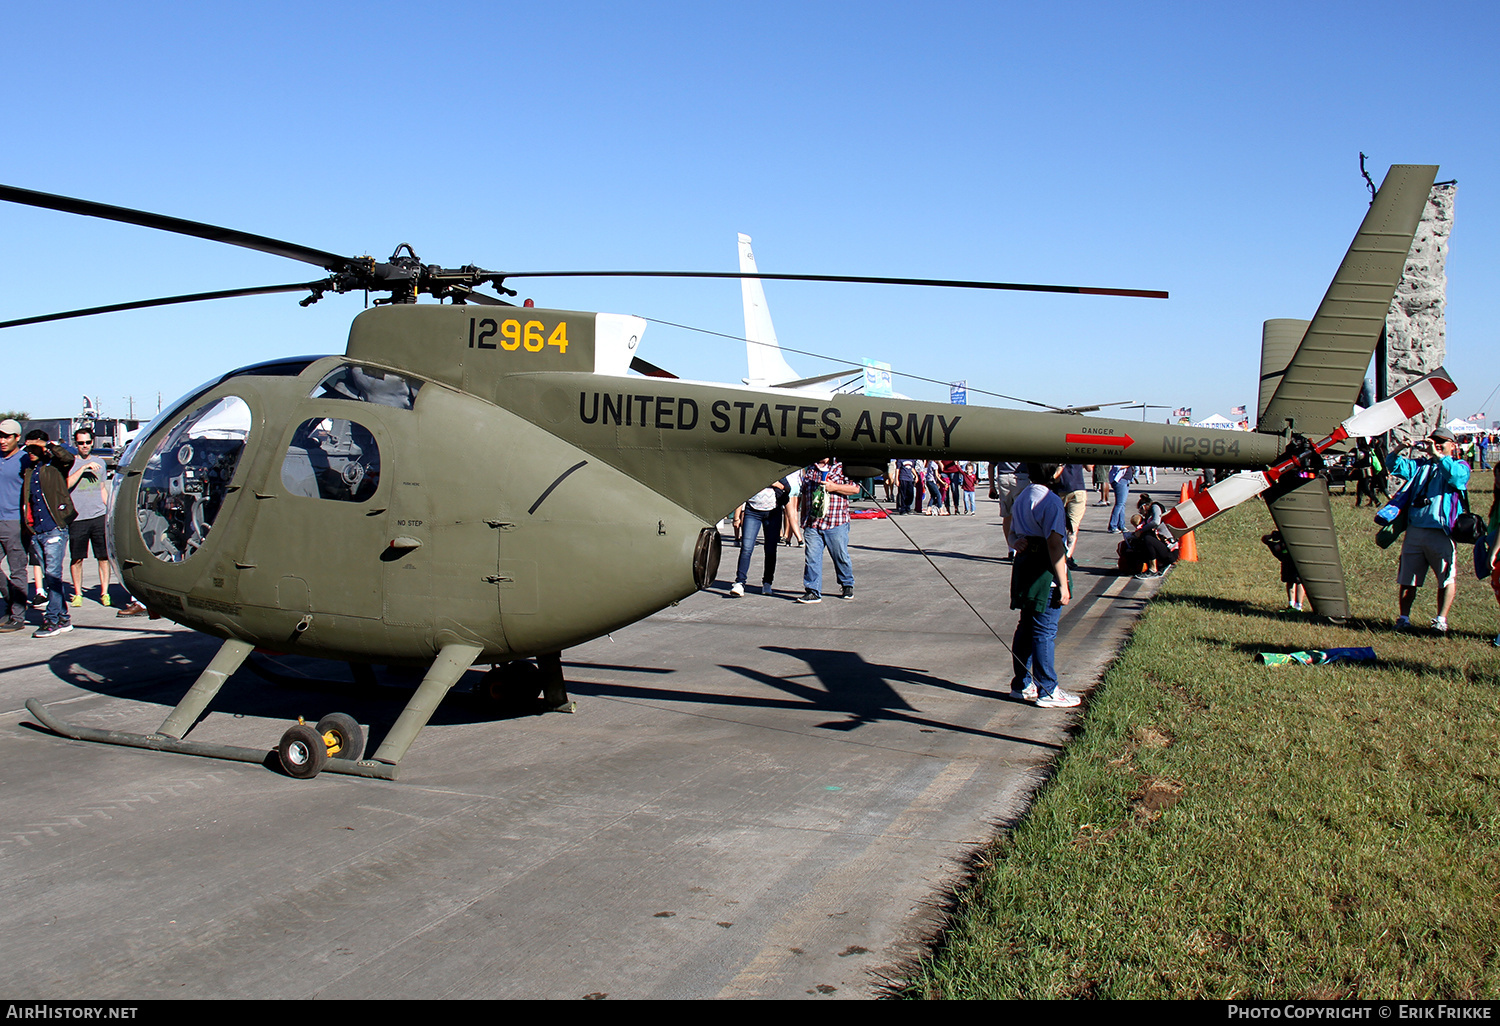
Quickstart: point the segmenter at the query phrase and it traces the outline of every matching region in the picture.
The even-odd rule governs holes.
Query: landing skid
[[[180,739],[161,734],[145,734],[98,729],[71,724],[52,715],[45,705],[33,698],[26,701],[25,708],[49,731],[69,739],[265,765],[275,751]],[[396,779],[399,766],[368,760],[329,759],[321,768],[321,772],[340,773],[389,780]]]
[[[455,643],[441,649],[423,679],[371,759],[362,758],[365,741],[363,730],[353,718],[341,713],[328,714],[315,727],[300,721],[284,733],[274,753],[287,774],[304,780],[325,771],[395,781],[401,759],[443,699],[479,655],[479,647]],[[203,713],[224,683],[245,661],[254,647],[232,638],[225,643],[156,733],[144,734],[77,726],[54,716],[38,699],[27,699],[26,708],[49,731],[70,739],[218,759],[270,765],[272,752],[253,748],[187,740],[185,736]],[[572,712],[576,706],[567,696],[561,669],[561,652],[540,656],[535,667],[528,663],[526,688],[542,692],[545,709]],[[510,674],[494,682],[497,689],[514,693]]]

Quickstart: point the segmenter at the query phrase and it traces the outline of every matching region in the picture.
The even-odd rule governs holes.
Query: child
[[[1279,530],[1275,530],[1263,536],[1262,541],[1281,565],[1281,580],[1287,587],[1288,609],[1299,612],[1303,611],[1306,603],[1306,593]]]

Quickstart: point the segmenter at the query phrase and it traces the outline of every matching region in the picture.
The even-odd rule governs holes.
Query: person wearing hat
[[[20,509],[22,485],[21,474],[22,456],[21,435],[22,427],[18,421],[7,418],[0,422],[0,552],[6,561],[8,574],[5,583],[5,606],[0,611],[0,633],[14,633],[26,627],[28,552],[22,538]]]
[[[1433,569],[1438,585],[1437,612],[1430,625],[1438,633],[1447,633],[1447,615],[1453,604],[1457,591],[1456,549],[1449,532],[1462,506],[1461,494],[1466,490],[1471,468],[1459,458],[1456,436],[1446,428],[1438,427],[1429,438],[1412,443],[1406,448],[1415,455],[1400,454],[1392,463],[1391,473],[1407,481],[1407,520],[1398,572],[1398,629],[1410,628],[1410,613],[1418,591],[1425,582],[1428,568]]]

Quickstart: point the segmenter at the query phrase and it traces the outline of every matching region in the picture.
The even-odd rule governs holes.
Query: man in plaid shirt
[[[802,473],[802,503],[806,545],[805,550],[804,593],[797,601],[804,604],[821,603],[823,556],[825,546],[833,558],[837,580],[842,587],[841,598],[848,600],[854,596],[854,578],[848,549],[849,509],[848,497],[858,493],[859,487],[843,475],[841,462],[826,457]],[[813,516],[818,501],[817,492],[824,494],[822,515]]]

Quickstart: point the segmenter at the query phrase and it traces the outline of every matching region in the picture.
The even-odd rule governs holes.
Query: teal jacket
[[[1466,490],[1470,475],[1469,465],[1456,457],[1416,460],[1401,455],[1392,462],[1389,472],[1408,481],[1407,513],[1409,527],[1438,529],[1448,533],[1462,507],[1460,494]]]

